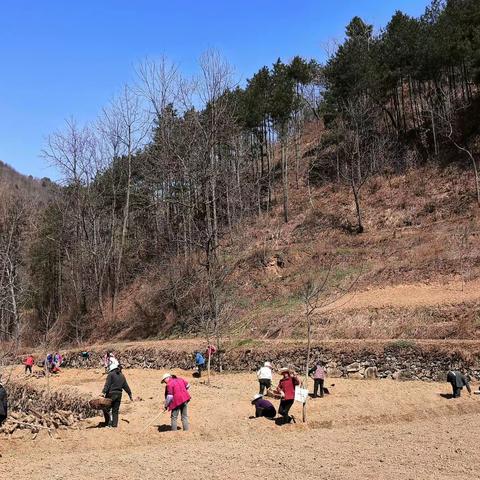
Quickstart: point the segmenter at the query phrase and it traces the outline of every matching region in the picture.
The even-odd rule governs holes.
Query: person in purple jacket
[[[264,399],[262,394],[256,394],[253,398],[251,402],[255,407],[255,416],[256,418],[260,417],[264,417],[272,419],[276,416],[276,410],[272,403],[265,399]]]
[[[318,360],[314,367],[309,370],[309,375],[313,377],[314,381],[314,387],[313,398],[318,398],[318,390],[320,390],[320,397],[323,398],[324,396],[324,382],[326,375],[325,367],[324,366],[324,362]]]

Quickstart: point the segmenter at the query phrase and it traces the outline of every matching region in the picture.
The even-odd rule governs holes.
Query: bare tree
[[[439,94],[438,108],[432,109],[436,114],[439,120],[441,132],[458,151],[466,155],[471,164],[475,183],[477,205],[480,207],[480,176],[479,172],[480,168],[474,153],[474,145],[470,145],[463,137],[462,131],[459,125],[459,116],[466,111],[467,111],[470,105],[468,98],[461,96],[455,91],[447,91],[440,89]]]
[[[301,290],[301,295],[304,305],[304,315],[307,331],[307,354],[304,373],[304,388],[308,389],[308,383],[311,353],[312,329],[316,313],[320,310],[324,311],[353,291],[361,275],[361,269],[355,277],[349,279],[348,283],[332,280],[332,274],[334,267],[333,259],[328,265],[324,274],[318,279],[313,276],[307,276],[303,282]],[[303,405],[303,422],[306,422],[307,416],[307,407],[306,402]]]
[[[118,148],[118,155],[125,159],[124,185],[125,191],[124,195],[123,214],[121,226],[120,240],[116,246],[115,253],[116,260],[114,274],[114,284],[112,290],[112,301],[111,306],[112,318],[115,319],[116,311],[116,302],[120,285],[120,278],[122,273],[124,253],[129,225],[130,213],[130,202],[132,183],[132,164],[134,155],[144,146],[149,130],[148,118],[146,118],[138,96],[136,96],[130,87],[125,86],[121,94],[113,101],[108,109],[104,109],[103,115],[113,141],[119,143],[111,144],[113,148]],[[119,159],[115,157],[114,161]]]
[[[357,220],[356,232],[361,234],[364,230],[364,226],[360,195],[362,188],[369,178],[385,164],[388,153],[389,143],[388,137],[381,135],[375,127],[375,112],[368,99],[365,97],[345,103],[343,119],[339,121],[337,136],[341,155],[337,157],[337,161],[344,164],[338,168],[340,175],[349,185],[353,195]]]

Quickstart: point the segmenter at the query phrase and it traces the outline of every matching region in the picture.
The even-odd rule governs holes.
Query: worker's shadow
[[[441,397],[446,399],[450,399],[454,398],[453,395],[454,394],[448,393],[440,393],[440,395]]]
[[[157,428],[158,432],[162,433],[163,432],[170,432],[171,430],[171,425],[167,424],[162,424],[164,425],[157,425]],[[177,430],[180,430],[180,427],[177,427]]]
[[[100,423],[86,427],[86,429],[91,429],[106,428],[106,424],[104,422],[100,422]]]

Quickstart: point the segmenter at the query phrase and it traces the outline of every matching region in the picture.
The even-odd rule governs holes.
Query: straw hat
[[[167,378],[171,378],[172,375],[169,373],[165,373],[162,377],[161,383],[164,383]]]
[[[288,373],[290,374],[291,372],[290,368],[286,367],[279,369],[279,374]]]
[[[252,399],[252,401],[251,399],[252,403],[261,398],[263,398],[264,395],[260,394],[256,394]]]

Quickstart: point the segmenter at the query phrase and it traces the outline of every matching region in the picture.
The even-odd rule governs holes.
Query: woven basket
[[[99,410],[110,408],[112,404],[112,400],[108,398],[104,398],[100,397],[101,398],[96,398],[89,401],[89,404],[92,409]]]

